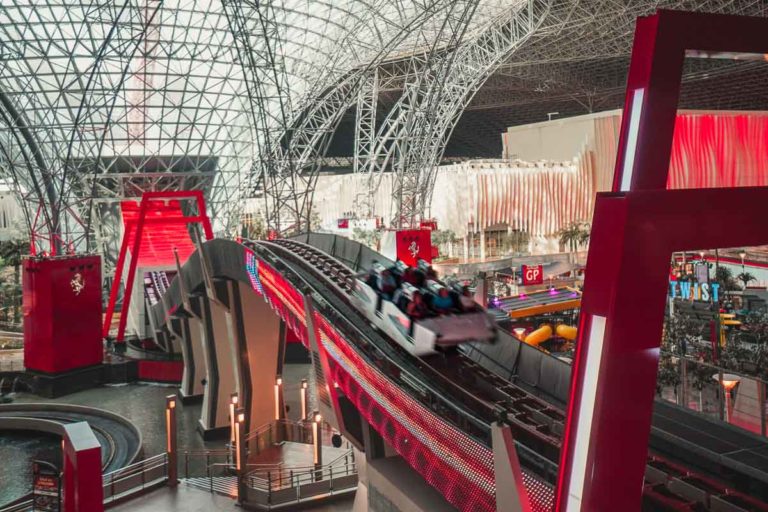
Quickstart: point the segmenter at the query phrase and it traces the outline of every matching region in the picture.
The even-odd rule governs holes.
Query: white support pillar
[[[486,243],[485,232],[484,230],[480,230],[480,257],[481,261],[485,261],[486,257],[486,249],[485,245]]]
[[[523,481],[522,473],[513,440],[510,427],[506,425],[495,422],[491,426],[494,457],[494,469],[496,488],[496,512],[530,512],[530,505]]]

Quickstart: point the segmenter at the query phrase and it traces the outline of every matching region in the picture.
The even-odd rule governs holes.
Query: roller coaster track
[[[461,352],[418,358],[411,355],[366,319],[349,300],[357,277],[351,269],[334,257],[312,246],[293,240],[278,240],[250,244],[260,256],[280,270],[287,270],[299,277],[306,287],[298,289],[305,295],[311,295],[319,313],[332,322],[335,328],[366,357],[371,365],[395,368],[400,377],[398,385],[413,398],[435,410],[433,400],[437,397],[442,405],[452,410],[456,415],[441,414],[441,418],[448,421],[479,442],[491,448],[490,431],[492,421],[502,421],[511,427],[525,478],[551,483],[557,479],[557,465],[565,419],[562,410],[477,364]],[[695,479],[701,476],[686,467],[649,453],[648,469],[670,466]],[[663,510],[673,510],[653,500],[655,492],[650,485],[643,489],[644,495]],[[731,494],[742,495],[733,488]],[[673,493],[678,500],[684,497]]]
[[[384,357],[387,363],[396,366],[401,373],[410,376],[403,381],[412,385],[406,390],[417,400],[430,404],[429,396],[441,396],[444,404],[453,405],[457,416],[447,416],[456,426],[490,448],[490,431],[492,422],[500,420],[509,424],[515,437],[521,462],[545,481],[553,483],[557,475],[557,462],[561,441],[553,432],[559,422],[561,427],[565,417],[560,411],[522,389],[485,370],[462,354],[455,352],[420,358],[413,357],[360,314],[349,300],[355,278],[353,271],[329,255],[311,246],[290,239],[255,244],[268,250],[292,268],[333,311],[322,313],[338,316],[336,327],[345,330],[346,339],[374,346]],[[525,420],[533,414],[548,420],[535,426]]]

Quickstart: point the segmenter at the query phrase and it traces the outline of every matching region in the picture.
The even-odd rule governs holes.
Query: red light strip
[[[403,431],[398,435],[408,437],[404,445],[393,444],[400,454],[433,485],[441,491],[451,503],[465,510],[477,510],[477,508],[465,508],[453,501],[445,489],[441,489],[440,482],[431,481],[428,474],[421,470],[410,455],[407,443],[417,441],[424,452],[444,465],[441,471],[451,471],[457,479],[464,480],[463,486],[474,488],[477,492],[487,494],[488,502],[494,504],[489,510],[495,509],[495,484],[493,470],[493,455],[491,451],[445,422],[439,420],[436,414],[408,396],[378,371],[362,360],[321,316],[316,314],[318,329],[325,349],[344,371],[351,378],[362,388],[367,398],[356,405],[362,408],[374,403],[382,410],[371,417],[374,424],[379,415],[384,414]],[[353,393],[348,385],[344,392]]]

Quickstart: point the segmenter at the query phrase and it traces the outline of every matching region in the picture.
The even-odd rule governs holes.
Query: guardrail
[[[267,424],[247,434],[245,440],[248,444],[249,450],[253,453],[258,454],[263,450],[275,444],[283,442],[292,442],[306,444],[313,444],[313,427],[311,422],[307,421],[297,421],[296,420],[274,420]],[[331,436],[333,432],[329,426],[323,425],[320,434],[320,444],[326,446],[331,446]]]
[[[103,475],[103,483],[104,503],[107,504],[143,491],[148,488],[166,482],[168,475],[168,460],[166,452],[143,460],[112,472]]]
[[[138,494],[151,487],[165,483],[167,479],[168,460],[167,454],[163,453],[103,475],[102,480],[104,505]],[[8,506],[0,508],[0,512],[25,512],[33,510],[33,500],[30,498]]]
[[[312,467],[294,468],[281,468],[276,471],[266,471],[256,470],[249,473],[245,478],[246,504],[268,509],[289,504],[297,504],[309,499],[315,500],[322,496],[328,497],[336,494],[350,492],[357,488],[358,478],[357,467],[351,450],[330,463],[316,468]]]

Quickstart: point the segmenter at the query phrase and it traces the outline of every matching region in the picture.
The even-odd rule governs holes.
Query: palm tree
[[[745,289],[746,289],[749,282],[754,281],[758,280],[757,279],[754,275],[748,272],[743,272],[739,274],[738,273],[737,279],[743,283],[744,290]]]
[[[453,245],[457,240],[456,234],[451,230],[436,230],[431,233],[431,238],[433,243],[442,249],[446,244],[448,248],[448,256],[449,258],[453,256]]]
[[[14,276],[13,283],[9,283],[9,290],[6,299],[11,302],[13,310],[13,323],[19,323],[21,315],[21,268],[23,255],[25,254],[29,245],[28,241],[20,240],[7,240],[0,242],[0,268],[4,266],[12,266],[14,270]]]
[[[560,244],[568,247],[571,254],[575,253],[578,248],[588,243],[590,236],[591,228],[588,222],[573,222],[558,232],[559,240]]]
[[[738,286],[736,282],[730,269],[726,267],[717,267],[715,274],[715,281],[719,283],[721,287],[721,289],[727,292],[737,290]]]

